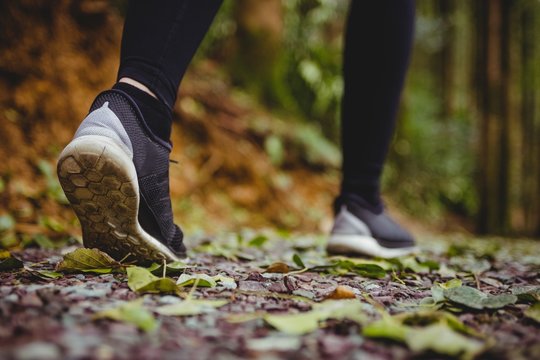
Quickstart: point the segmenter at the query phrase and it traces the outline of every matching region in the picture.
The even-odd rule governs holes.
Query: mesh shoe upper
[[[129,139],[133,154],[133,161],[137,174],[139,186],[140,200],[138,219],[140,225],[146,232],[166,245],[178,255],[184,255],[183,234],[180,228],[174,224],[169,190],[169,157],[172,147],[170,143],[165,142],[153,135],[146,125],[136,104],[128,95],[119,90],[109,90],[98,95],[91,107],[90,112],[101,108],[106,101],[109,108],[117,115]]]
[[[394,221],[383,209],[375,209],[361,198],[351,194],[347,194],[337,198],[334,205],[336,214],[336,218],[334,226],[332,230],[332,234],[352,235],[361,235],[370,236],[377,240],[380,245],[387,248],[402,248],[415,246],[415,241],[411,234]]]

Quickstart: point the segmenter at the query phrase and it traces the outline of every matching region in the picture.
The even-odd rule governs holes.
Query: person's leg
[[[164,0],[157,2],[142,0],[130,0],[123,35],[118,81],[113,88],[98,95],[72,141],[61,154],[58,165],[58,175],[62,186],[81,223],[85,247],[98,247],[118,259],[130,255],[132,259],[143,261],[163,259],[173,260],[184,254],[183,233],[174,223],[169,192],[169,154],[171,150],[170,135],[172,120],[172,110],[180,82],[195,52],[208,29],[221,3],[219,0]]]
[[[336,202],[336,211],[338,215],[333,233],[358,233],[361,225],[351,227],[343,225],[344,220],[339,217],[339,212],[344,205],[367,225],[369,235],[378,239],[377,246],[388,247],[412,247],[412,238],[395,223],[386,218],[380,196],[380,179],[386,155],[394,132],[396,115],[408,65],[413,38],[415,4],[413,0],[378,0],[369,2],[351,1],[345,37],[344,64],[344,94],[342,102],[342,126],[343,172],[341,193]],[[381,238],[393,238],[399,238],[397,242],[382,244]],[[374,221],[378,222],[376,226],[370,223]],[[341,249],[353,251],[353,248]],[[358,252],[370,252],[364,249]]]

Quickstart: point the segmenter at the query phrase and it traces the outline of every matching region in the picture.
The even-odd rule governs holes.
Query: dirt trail
[[[29,249],[16,253],[27,268],[0,272],[0,357],[8,359],[51,359],[55,358],[128,359],[188,358],[193,359],[287,358],[304,359],[335,358],[350,359],[365,356],[383,359],[409,358],[422,354],[431,359],[443,356],[516,359],[521,358],[539,358],[540,328],[538,313],[540,286],[538,252],[535,242],[451,238],[452,245],[445,239],[425,239],[422,243],[423,252],[418,256],[391,261],[371,261],[349,258],[330,258],[323,254],[323,239],[313,236],[296,236],[251,233],[190,241],[192,249],[191,259],[183,274],[223,275],[212,287],[183,286],[177,294],[142,294],[132,290],[124,271],[98,275],[80,271],[44,281],[46,271],[39,275],[38,270],[53,270],[64,254],[75,249],[51,250]],[[180,304],[185,314],[185,299],[225,300],[216,309],[205,304],[198,315],[164,316],[160,309],[163,305]],[[119,307],[134,299],[143,299],[143,304],[136,304],[131,315],[119,322],[95,316],[104,310]],[[451,289],[478,289],[491,300],[482,302],[482,308],[473,308],[479,304]],[[353,298],[339,301],[340,312],[329,306],[328,298]],[[180,276],[177,271],[166,275],[175,280]],[[389,321],[381,327],[380,317]]]

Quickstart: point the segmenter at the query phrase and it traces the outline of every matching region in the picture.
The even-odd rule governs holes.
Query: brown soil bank
[[[97,92],[111,86],[115,79],[122,22],[119,8],[109,2],[61,0],[57,1],[23,0],[0,3],[0,125],[0,216],[11,216],[25,233],[38,223],[56,231],[47,219],[72,220],[74,216],[61,199],[54,174],[54,159],[69,140]],[[221,76],[219,66],[209,61],[201,61],[191,69],[183,83],[176,109],[176,121],[173,137],[174,148],[172,158],[180,162],[171,166],[173,205],[179,222],[188,228],[219,231],[242,226],[274,226],[313,231],[325,226],[330,214],[330,204],[337,188],[335,157],[312,145],[301,136],[310,130],[300,125],[293,125],[268,113],[244,96],[237,96],[225,77]],[[36,226],[33,232],[40,232],[43,226]],[[270,157],[269,144],[275,156]],[[70,231],[77,228],[73,221],[67,221],[74,226]]]

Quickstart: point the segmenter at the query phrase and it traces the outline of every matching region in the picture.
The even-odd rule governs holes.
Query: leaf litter
[[[506,242],[489,248],[484,256],[478,240],[468,241],[466,247],[441,241],[443,251],[429,249],[435,241],[430,242],[421,256],[386,260],[325,256],[316,237],[302,246],[295,246],[294,237],[266,234],[211,239],[207,244],[192,246],[190,262],[153,264],[146,268],[118,262],[95,249],[79,249],[61,256],[58,250],[33,249],[3,254],[0,262],[10,258],[13,263],[0,273],[0,357],[11,357],[36,343],[46,343],[64,358],[98,358],[106,350],[114,357],[146,358],[171,357],[214,358],[226,348],[231,358],[246,358],[266,356],[310,358],[370,356],[385,359],[434,354],[458,358],[488,357],[509,358],[535,358],[540,340],[538,262],[533,259],[535,244],[514,255]]]

